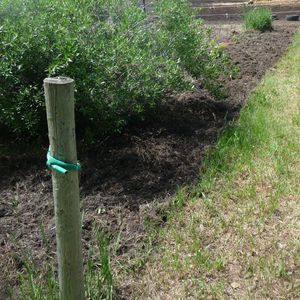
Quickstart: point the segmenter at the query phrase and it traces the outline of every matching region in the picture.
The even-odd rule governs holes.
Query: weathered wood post
[[[61,299],[66,300],[80,300],[84,299],[83,269],[81,237],[81,224],[78,171],[81,167],[77,162],[76,140],[75,135],[74,104],[74,82],[71,78],[58,77],[44,79],[44,87],[46,104],[48,128],[50,145],[47,157],[47,165],[51,167],[52,171],[52,176],[54,203],[55,213],[58,267],[60,294]]]

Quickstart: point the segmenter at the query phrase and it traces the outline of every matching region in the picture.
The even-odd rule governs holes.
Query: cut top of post
[[[60,85],[73,83],[74,81],[73,79],[66,77],[54,77],[52,78],[46,78],[44,79],[44,83],[56,84],[60,84]]]
[[[60,161],[72,164],[76,164],[77,160],[75,132],[74,107],[74,80],[67,77],[56,77],[52,78],[48,78],[44,79],[44,84],[46,104],[49,138],[51,148],[50,155]]]

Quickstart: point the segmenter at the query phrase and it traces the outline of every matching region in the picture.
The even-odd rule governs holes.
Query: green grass
[[[136,293],[134,299],[293,299],[300,298],[300,246],[299,231],[300,209],[300,158],[300,124],[299,120],[300,106],[300,33],[290,50],[273,71],[268,72],[262,82],[253,92],[246,107],[242,111],[239,119],[235,124],[230,124],[218,141],[216,148],[204,164],[202,178],[197,186],[191,188],[192,192],[178,192],[174,202],[179,207],[171,217],[166,228],[160,232],[160,244],[157,249],[157,254],[152,256],[142,277],[138,279],[135,285]]]
[[[257,30],[263,32],[263,31],[267,31],[272,29],[272,12],[270,8],[262,7],[257,7],[255,8],[247,11],[244,15],[244,25],[247,30]]]
[[[111,268],[110,264],[109,241],[99,229],[95,229],[94,233],[97,243],[91,247],[90,252],[85,267],[85,296],[87,300],[102,299],[110,300],[114,298],[114,288]],[[59,300],[59,289],[57,279],[57,273],[49,263],[46,270],[41,270],[41,268],[36,268],[32,262],[25,263],[25,271],[20,276],[20,294],[17,299],[24,300]],[[15,299],[16,297],[12,291],[10,299]]]

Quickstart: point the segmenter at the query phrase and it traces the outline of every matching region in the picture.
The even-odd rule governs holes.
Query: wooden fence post
[[[76,165],[77,159],[74,112],[74,82],[71,78],[58,77],[44,79],[44,87],[46,104],[48,128],[50,145],[49,152],[48,163],[52,168],[52,177],[55,215],[59,281],[60,295],[61,299],[66,300],[84,300],[83,270],[81,236],[81,221],[79,191],[78,173],[76,169],[72,170],[65,167],[65,174],[61,173],[60,166],[51,165],[49,162],[49,157],[68,164]]]

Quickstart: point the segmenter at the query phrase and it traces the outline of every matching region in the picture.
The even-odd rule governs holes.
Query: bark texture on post
[[[81,236],[81,222],[78,171],[70,171],[66,174],[62,174],[52,169],[53,194],[54,200],[56,230],[59,282],[60,292],[62,300],[84,300],[83,270]],[[50,153],[57,159],[69,163],[76,163],[77,159],[74,112],[74,81],[69,78],[57,77],[59,78],[45,78],[44,85],[50,146]]]

